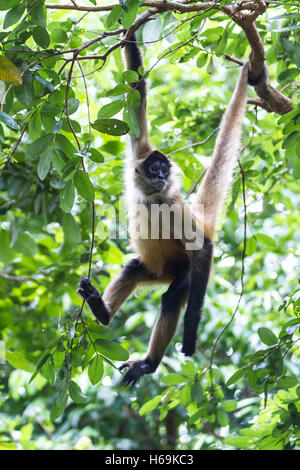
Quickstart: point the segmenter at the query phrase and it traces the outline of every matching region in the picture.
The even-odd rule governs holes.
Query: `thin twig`
[[[29,281],[38,283],[38,280],[32,277],[28,277],[9,275],[4,273],[0,273],[0,278],[4,279],[4,280],[16,282],[21,283],[29,282]]]
[[[30,122],[26,122],[25,125],[24,125],[20,135],[13,148],[8,156],[7,160],[6,160],[4,165],[2,169],[1,168],[0,176],[2,176],[2,175],[8,166],[11,161],[11,160],[21,141],[28,127],[29,123]]]
[[[169,157],[171,155],[186,149],[197,146],[202,145],[209,141],[213,136],[214,135],[219,131],[219,127],[218,127],[206,138],[202,141],[190,144],[183,147],[175,150],[167,154],[165,154]]]
[[[211,384],[212,389],[213,387],[213,372],[212,368],[216,349],[222,336],[234,320],[239,308],[240,303],[244,293],[244,281],[245,261],[247,241],[247,209],[246,202],[245,179],[245,174],[239,159],[238,158],[238,162],[241,174],[242,180],[243,208],[244,206],[244,220],[243,224],[244,228],[243,243],[243,249],[241,263],[242,263],[241,272],[241,291],[236,306],[232,315],[230,319],[221,331],[214,343],[212,351],[208,368],[210,376]]]
[[[75,62],[77,58],[77,53],[74,53],[71,63],[71,66],[69,72],[66,86],[65,101],[65,107],[68,124],[73,135],[76,141],[79,151],[81,151],[81,146],[78,138],[72,124],[69,113],[68,100],[68,95],[71,82],[74,65]]]

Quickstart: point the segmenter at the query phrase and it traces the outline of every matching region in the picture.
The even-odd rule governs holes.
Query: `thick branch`
[[[265,53],[262,41],[255,24],[255,20],[266,11],[267,6],[264,0],[253,0],[241,2],[233,5],[218,6],[218,0],[202,3],[192,3],[188,0],[177,2],[169,0],[147,0],[139,6],[151,7],[138,16],[124,37],[101,56],[78,56],[79,60],[91,58],[106,60],[107,56],[115,49],[121,46],[125,41],[130,39],[133,33],[138,29],[140,25],[147,21],[151,16],[168,10],[172,10],[180,13],[191,12],[199,12],[214,8],[218,8],[226,14],[238,25],[243,29],[251,48],[251,52],[249,58],[249,67],[251,78],[255,80],[262,76],[265,65]],[[255,88],[257,94],[260,99],[255,103],[270,112],[275,112],[279,114],[284,114],[292,110],[291,100],[271,86],[267,72],[262,81]],[[47,8],[72,10],[93,12],[102,11],[111,11],[116,4],[101,6],[83,6],[72,0],[70,5],[46,4]],[[107,34],[112,34],[108,32],[74,50],[61,52],[63,54],[70,52],[75,53],[88,47],[88,46],[101,39]],[[241,64],[240,60],[227,55],[225,58]]]
[[[249,69],[252,79],[256,79],[262,75],[265,65],[265,53],[263,43],[255,24],[255,21],[260,14],[264,13],[266,9],[266,3],[262,0],[254,0],[251,2],[247,2],[236,6],[229,7],[227,12],[234,22],[242,28],[248,40],[251,50],[249,58]],[[255,87],[255,90],[262,102],[259,105],[270,111],[280,114],[284,114],[292,110],[291,100],[283,95],[281,93],[271,86],[270,81],[266,73],[264,80]],[[242,13],[246,9],[251,10],[251,13]]]
[[[158,8],[162,11],[172,10],[180,12],[187,12],[200,11],[204,10],[213,6],[214,2],[209,2],[192,5],[187,2],[176,2],[165,0],[159,1],[146,1],[139,6]],[[69,4],[62,5],[51,3],[44,5],[49,9],[57,9],[72,10],[92,12],[109,11],[113,9],[118,3],[113,4],[109,5],[99,6],[84,6],[73,3]]]

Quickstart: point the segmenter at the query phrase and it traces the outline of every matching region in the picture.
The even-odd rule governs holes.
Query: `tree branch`
[[[107,35],[116,35],[118,31],[106,32],[77,48],[69,51],[63,51],[59,54],[77,53],[78,60],[97,59],[105,61],[109,54],[130,39],[133,33],[145,22],[154,15],[168,10],[172,10],[179,13],[194,12],[199,12],[215,8],[228,15],[244,32],[251,48],[251,52],[249,58],[249,68],[252,80],[255,80],[262,76],[265,66],[265,53],[263,43],[255,24],[255,20],[266,11],[267,5],[264,0],[251,0],[242,2],[232,5],[218,5],[219,0],[201,3],[193,3],[189,0],[185,0],[178,2],[170,0],[147,0],[139,6],[150,7],[139,15],[126,33],[123,39],[120,39],[116,44],[112,46],[102,55],[82,56],[78,56],[78,53],[87,48]],[[255,88],[256,93],[260,99],[254,103],[269,112],[275,112],[279,114],[284,114],[292,110],[291,100],[271,86],[267,72],[262,81]],[[72,3],[67,5],[51,4],[45,4],[48,9],[62,9],[92,12],[107,11],[111,11],[116,4],[97,6],[83,6],[72,0]],[[244,61],[225,54],[226,59],[242,65]],[[125,32],[122,28],[118,33]],[[67,59],[69,63],[73,59]]]
[[[247,2],[239,4],[236,6],[226,7],[227,12],[234,22],[242,28],[248,40],[251,50],[249,58],[249,69],[251,76],[254,80],[258,78],[262,75],[265,65],[265,53],[263,43],[255,24],[257,17],[266,11],[266,3],[262,0],[254,0],[251,2]],[[255,87],[255,90],[261,101],[259,105],[263,107],[267,110],[275,112],[279,114],[284,114],[292,110],[291,100],[272,87],[267,72],[264,80]],[[252,12],[244,13],[245,10],[249,10]]]
[[[139,6],[144,7],[158,8],[162,11],[172,10],[177,11],[182,13],[187,12],[200,11],[204,10],[213,6],[215,2],[209,2],[197,4],[191,4],[187,1],[179,2],[175,2],[167,0],[157,1],[146,1]],[[108,5],[96,6],[84,6],[76,4],[73,1],[72,4],[68,4],[63,5],[50,3],[45,5],[47,9],[55,9],[72,10],[92,12],[111,11],[118,3]]]

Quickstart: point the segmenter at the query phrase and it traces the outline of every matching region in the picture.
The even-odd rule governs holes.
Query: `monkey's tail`
[[[218,218],[224,204],[224,200],[231,183],[233,170],[236,163],[240,141],[242,120],[244,115],[247,96],[248,72],[248,61],[242,69],[233,94],[226,111],[222,119],[219,133],[217,139],[211,165],[207,172],[192,204],[192,209],[196,214],[203,213],[204,208],[204,224],[206,228],[208,236],[212,239]]]
[[[124,49],[124,58],[126,70],[132,70],[138,73],[139,79],[137,83],[131,83],[132,88],[139,91],[140,95],[140,102],[139,106],[135,112],[138,120],[140,131],[139,138],[131,137],[131,140],[134,158],[139,158],[151,150],[151,148],[148,137],[148,133],[146,113],[146,83],[143,77],[143,61],[142,52],[136,41],[136,35],[134,34],[125,42]]]

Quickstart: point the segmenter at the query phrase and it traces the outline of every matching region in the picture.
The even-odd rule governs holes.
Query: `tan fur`
[[[205,215],[205,221],[208,230],[207,234],[211,240],[215,230],[216,223],[224,203],[224,200],[231,183],[233,169],[236,163],[241,132],[241,123],[244,115],[247,96],[248,72],[248,62],[243,67],[232,97],[225,113],[222,119],[219,133],[216,143],[213,157],[211,165],[205,176],[199,189],[192,207],[193,211],[197,214],[199,205],[204,205]]]
[[[160,192],[153,191],[153,187],[143,171],[143,164],[152,152],[148,137],[146,114],[146,93],[142,87],[141,103],[137,112],[141,130],[140,139],[131,139],[133,152],[133,158],[128,158],[126,168],[126,192],[128,208],[129,228],[132,246],[145,266],[145,272],[138,278],[127,278],[123,270],[110,284],[104,294],[103,299],[109,308],[112,316],[139,283],[156,282],[170,282],[178,276],[188,272],[193,252],[187,249],[185,245],[187,241],[184,236],[180,240],[174,239],[175,226],[171,228],[171,239],[163,239],[160,235],[157,239],[135,236],[139,224],[151,232],[151,206],[155,204],[172,206],[177,203],[177,210],[182,211],[187,210],[189,217],[197,231],[212,240],[214,235],[216,222],[223,205],[225,196],[231,181],[232,173],[236,160],[239,143],[241,122],[245,109],[248,71],[247,63],[241,72],[236,88],[222,121],[219,135],[216,144],[211,166],[207,173],[191,207],[185,202],[178,189],[176,178],[175,165],[171,164],[171,173],[168,179],[166,187]],[[152,333],[148,350],[147,357],[160,361],[175,332],[182,305],[178,305],[177,309],[169,314],[165,311],[161,311]],[[132,66],[130,55],[125,53],[125,59],[128,70]],[[136,218],[136,209],[140,204],[143,209],[143,215]],[[200,205],[204,205],[204,219],[200,209]]]
[[[140,89],[140,95],[141,99],[140,104],[136,112],[140,128],[140,138],[136,139],[131,138],[132,153],[133,157],[139,159],[148,152],[152,150],[149,140],[148,135],[148,130],[146,112],[146,93],[145,91],[146,85],[143,78],[143,85],[141,88],[137,83],[132,84],[133,89]],[[135,66],[132,62],[132,58],[129,51],[126,46],[124,49],[124,59],[125,65],[127,70],[135,70]]]
[[[150,357],[154,356],[156,358],[160,361],[163,357],[166,350],[169,344],[175,333],[179,318],[181,307],[182,306],[178,306],[177,312],[172,312],[172,315],[168,312],[164,312],[164,316],[160,314],[156,322],[153,330],[151,336],[148,348],[147,356]]]
[[[134,289],[137,287],[138,283],[143,282],[148,282],[153,281],[153,277],[150,273],[138,279],[129,279],[124,276],[121,271],[109,284],[105,291],[103,295],[103,300],[107,306],[110,311],[110,320]]]

